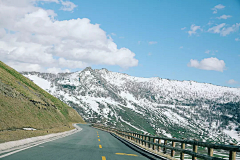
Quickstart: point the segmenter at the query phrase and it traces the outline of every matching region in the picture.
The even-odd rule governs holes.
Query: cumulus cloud
[[[238,81],[233,80],[235,79],[231,79],[226,82],[229,84],[238,84]]]
[[[59,9],[66,11],[73,11],[75,7],[76,8],[78,6],[73,3],[69,1],[65,1],[61,0],[61,4],[64,5]]]
[[[48,73],[55,73],[55,74],[63,72],[63,73],[67,73],[65,72],[69,73],[71,71],[67,69],[62,70],[61,68],[52,67],[54,68],[49,68],[45,71]]]
[[[150,41],[149,43],[150,45],[157,44],[157,42],[155,41]]]
[[[219,19],[226,19],[232,17],[231,15],[223,15],[219,17],[216,18]]]
[[[204,70],[211,70],[223,72],[223,71],[225,68],[225,62],[222,60],[220,60],[216,58],[210,57],[212,58],[206,58],[200,61],[200,62],[197,60],[191,59],[189,63],[188,62],[188,67],[192,67]]]
[[[194,25],[196,24],[192,24],[189,31],[188,32],[188,33],[191,37],[192,34],[196,34],[197,32],[195,31],[200,30],[201,30],[201,27],[199,26]]]
[[[240,41],[240,39],[239,38],[235,38],[235,41]]]
[[[213,13],[214,14],[216,14],[218,10],[224,9],[226,7],[224,5],[220,4],[216,5],[213,9],[212,7]]]
[[[29,71],[44,72],[45,70],[43,66],[42,68],[42,66],[38,64],[24,63],[20,62],[10,61],[11,62],[6,62],[6,64],[12,67],[13,68],[14,68],[19,71]]]
[[[52,10],[46,10],[37,6],[36,5],[35,0],[22,0],[21,2],[13,0],[6,1],[0,0],[1,7],[0,14],[0,59],[19,71],[27,70],[28,71],[32,70],[39,71],[60,71],[59,68],[71,69],[82,68],[87,66],[100,64],[107,65],[116,65],[125,68],[136,66],[138,65],[138,60],[134,58],[135,54],[127,48],[118,48],[111,38],[112,37],[107,36],[105,31],[101,29],[99,24],[92,24],[89,19],[85,18],[81,19],[80,18],[60,21],[55,18],[58,15]],[[50,2],[60,2],[64,4],[70,1],[44,0]]]

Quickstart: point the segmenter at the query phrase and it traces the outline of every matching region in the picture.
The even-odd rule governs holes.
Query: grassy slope
[[[71,128],[71,123],[85,123],[80,116],[75,110],[64,103],[58,99],[48,93],[39,87],[30,80],[23,76],[19,73],[2,62],[0,60],[0,143],[6,141],[19,139],[39,135],[41,135],[53,132],[58,132],[68,130]],[[38,129],[38,131],[29,132],[20,130],[24,127],[32,127]]]

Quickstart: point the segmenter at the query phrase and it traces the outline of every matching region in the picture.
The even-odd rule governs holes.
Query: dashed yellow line
[[[100,141],[100,139],[97,140]]]
[[[106,160],[106,157],[104,156],[102,156],[102,160]]]
[[[98,137],[99,137],[99,136],[98,135]]]
[[[102,148],[102,145],[99,145],[99,148]]]
[[[115,153],[116,155],[120,155],[133,156],[139,156],[135,154],[130,154],[122,153]]]

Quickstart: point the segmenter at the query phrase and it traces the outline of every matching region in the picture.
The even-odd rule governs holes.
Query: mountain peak
[[[86,67],[83,71],[83,72],[86,71],[90,71],[90,72],[94,70],[90,67]]]

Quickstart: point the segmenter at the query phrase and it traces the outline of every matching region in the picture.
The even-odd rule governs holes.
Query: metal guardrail
[[[189,140],[172,138],[160,137],[153,136],[142,134],[137,133],[135,132],[123,131],[115,129],[114,129],[100,125],[93,124],[93,128],[94,127],[116,133],[120,136],[128,139],[129,140],[133,141],[139,145],[142,146],[146,147],[154,151],[160,152],[161,151],[165,154],[167,153],[167,149],[171,149],[171,157],[175,157],[175,151],[180,152],[180,160],[184,160],[185,153],[191,156],[192,156],[192,160],[196,160],[196,158],[199,158],[209,160],[223,160],[222,158],[214,157],[213,155],[214,149],[221,149],[229,152],[229,160],[236,160],[236,152],[240,152],[240,146],[236,146],[236,144],[224,145],[220,144],[216,144],[205,142],[200,142],[196,140]],[[197,153],[198,147],[198,146],[205,147],[207,147],[208,151],[208,154]],[[192,145],[193,148],[192,151],[186,149],[186,144]],[[176,143],[180,143],[181,148],[177,147],[176,148]],[[166,144],[170,141],[171,143],[172,141],[171,146],[170,146]],[[161,144],[161,140],[165,141],[163,142],[165,143]]]

